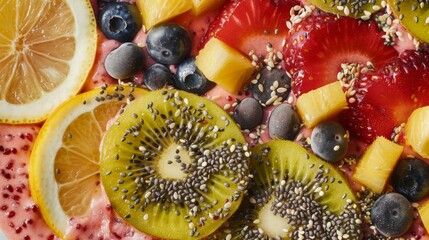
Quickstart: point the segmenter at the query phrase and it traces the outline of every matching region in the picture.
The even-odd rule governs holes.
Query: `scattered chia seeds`
[[[155,205],[162,204],[160,211],[170,212],[175,216],[182,216],[189,223],[189,236],[199,236],[199,229],[204,226],[207,219],[221,219],[229,217],[231,210],[247,191],[248,178],[248,167],[247,158],[251,155],[248,151],[247,143],[241,142],[223,135],[229,125],[230,117],[221,116],[215,111],[213,117],[206,107],[207,103],[199,102],[193,103],[177,91],[164,91],[160,102],[152,102],[148,100],[143,112],[134,112],[129,108],[127,113],[129,117],[125,123],[121,117],[117,118],[118,125],[113,125],[112,129],[117,126],[124,130],[117,137],[124,143],[121,148],[128,149],[126,153],[122,151],[115,154],[110,165],[119,166],[108,170],[101,176],[113,184],[109,187],[121,196],[119,200],[124,207],[121,214],[131,219],[136,218],[151,222],[150,211]],[[212,190],[220,180],[219,184],[226,189],[222,194],[228,193],[229,196],[222,195],[220,199],[214,199]],[[167,167],[181,173],[173,176],[166,176],[163,169]],[[228,200],[223,204],[217,204],[218,200]],[[214,126],[214,122],[222,123]],[[164,152],[174,153],[165,155]],[[166,165],[161,165],[164,160]]]
[[[330,181],[326,174],[330,172],[324,165],[320,165],[317,169],[317,173],[314,178],[305,183],[292,177],[287,172],[282,177],[279,170],[273,169],[271,175],[273,178],[270,184],[264,184],[264,186],[272,186],[267,189],[258,186],[257,180],[253,181],[250,186],[249,194],[245,199],[238,213],[216,233],[213,239],[257,239],[282,239],[285,237],[292,239],[359,239],[362,233],[362,226],[364,219],[359,204],[348,199],[346,195],[342,198],[346,200],[344,210],[337,215],[329,211],[327,206],[320,204],[320,200],[328,190],[326,182]],[[261,220],[258,213],[267,206],[273,216],[277,216],[285,220],[289,226],[282,230],[282,235],[270,236],[260,226]],[[262,153],[253,156],[251,161],[262,161],[258,164],[268,164],[269,161],[263,162],[264,157],[268,156],[269,148],[262,148]],[[315,166],[308,166],[314,171]]]

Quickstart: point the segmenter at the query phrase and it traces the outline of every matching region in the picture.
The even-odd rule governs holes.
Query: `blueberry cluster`
[[[132,3],[109,1],[104,1],[98,18],[100,29],[106,38],[115,40],[122,43],[119,47],[111,51],[105,60],[104,65],[108,74],[115,79],[126,80],[143,72],[143,79],[144,83],[148,89],[153,90],[161,89],[169,84],[178,89],[198,94],[203,94],[214,86],[215,84],[207,79],[195,65],[195,60],[190,54],[192,46],[192,40],[188,31],[183,27],[177,24],[171,23],[166,23],[155,26],[147,32],[145,48],[132,42],[143,25],[140,13],[136,5]],[[152,58],[156,63],[146,67],[144,63],[149,62],[146,58]],[[177,69],[175,72],[170,69]]]

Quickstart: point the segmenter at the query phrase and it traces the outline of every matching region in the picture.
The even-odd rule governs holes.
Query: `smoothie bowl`
[[[0,0],[0,18],[5,23],[0,26],[0,213],[0,239],[364,239],[429,239],[429,126],[429,70],[429,2],[421,0],[399,1],[194,0],[180,1],[38,0],[34,1]]]

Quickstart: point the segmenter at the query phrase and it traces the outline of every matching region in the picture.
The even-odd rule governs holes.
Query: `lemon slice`
[[[63,237],[67,229],[67,223],[70,218],[76,216],[85,216],[89,209],[91,201],[95,193],[100,190],[99,184],[100,180],[99,173],[99,146],[109,121],[114,118],[124,105],[135,96],[144,94],[145,90],[119,87],[111,87],[91,91],[75,96],[57,109],[46,121],[39,133],[32,151],[30,159],[30,170],[29,177],[31,194],[38,206],[46,222],[59,237]]]
[[[78,92],[84,83],[95,57],[97,41],[96,22],[89,0],[0,0],[0,123],[31,123],[43,121],[55,108]]]

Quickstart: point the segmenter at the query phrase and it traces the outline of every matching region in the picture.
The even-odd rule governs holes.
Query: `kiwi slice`
[[[209,100],[192,94],[176,90],[158,90],[150,93],[139,99],[132,102],[105,134],[101,148],[100,168],[102,184],[115,211],[128,222],[142,232],[164,239],[188,239],[203,238],[217,229],[238,209],[249,182],[249,155],[247,144],[239,128],[225,111]]]
[[[425,0],[388,0],[389,5],[390,5],[392,10],[398,18],[405,29],[407,29],[414,37],[427,43],[429,43],[429,2]]]
[[[380,2],[382,1],[378,0],[309,0],[310,3],[323,10],[327,12],[333,13],[342,16],[347,16],[357,18],[369,19],[370,14],[381,9]]]
[[[283,140],[275,140],[268,143],[255,147],[252,151],[250,166],[253,178],[249,186],[248,196],[244,199],[242,205],[233,217],[224,224],[216,233],[212,235],[212,239],[354,239],[358,239],[361,232],[360,221],[361,215],[353,192],[342,175],[330,164],[321,160],[296,143]]]

